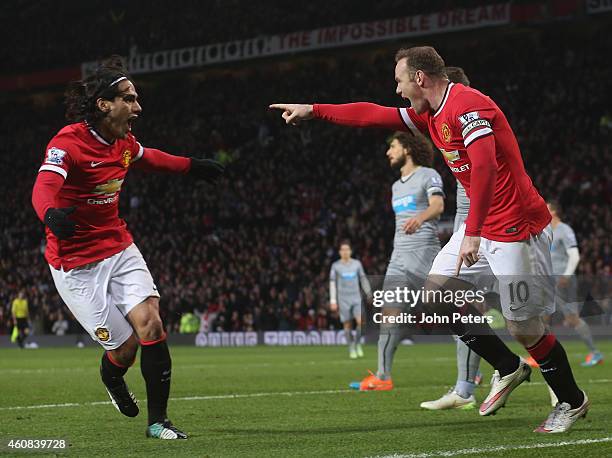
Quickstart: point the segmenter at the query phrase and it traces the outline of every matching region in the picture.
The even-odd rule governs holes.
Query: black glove
[[[189,171],[189,174],[199,179],[202,179],[211,184],[216,184],[219,177],[223,174],[225,169],[223,165],[216,161],[208,159],[203,159],[191,157],[191,167]]]
[[[74,212],[77,207],[58,208],[49,208],[45,215],[44,221],[46,225],[57,238],[61,240],[71,237],[75,234],[76,224],[73,220],[69,219],[68,215]]]

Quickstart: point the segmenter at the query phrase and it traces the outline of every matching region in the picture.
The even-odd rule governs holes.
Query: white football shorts
[[[549,315],[555,312],[554,287],[550,249],[552,241],[552,229],[550,224],[540,233],[526,240],[514,242],[502,242],[490,240],[482,237],[479,252],[479,261],[470,267],[462,265],[458,278],[474,285],[490,283],[485,278],[495,275],[497,281],[503,315],[506,319],[514,321],[523,321],[536,316]],[[436,257],[429,274],[454,277],[460,246],[465,234],[465,223],[457,230]]]
[[[49,266],[59,294],[67,306],[90,336],[107,350],[114,350],[124,343],[133,333],[133,329],[125,316],[136,306],[150,297],[160,297],[145,261],[136,245],[132,244],[124,250],[106,259],[66,271]]]

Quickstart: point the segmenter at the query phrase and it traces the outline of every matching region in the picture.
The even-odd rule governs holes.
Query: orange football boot
[[[379,379],[375,374],[368,370],[369,375],[362,380],[359,386],[359,391],[388,391],[393,389],[393,384],[392,379],[384,380]]]

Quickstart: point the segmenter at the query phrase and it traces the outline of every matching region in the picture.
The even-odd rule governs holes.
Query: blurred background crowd
[[[50,69],[103,57],[120,51],[127,55],[130,51],[147,52],[251,38],[258,36],[280,34],[323,27],[441,11],[451,8],[474,7],[483,3],[473,0],[385,0],[374,2],[358,2],[351,0],[312,0],[291,6],[276,0],[259,0],[256,5],[250,5],[241,0],[183,0],[178,4],[170,0],[147,1],[135,0],[128,2],[117,0],[105,1],[103,9],[96,2],[39,0],[11,0],[0,4],[1,17],[11,18],[0,31],[3,42],[13,45],[0,48],[0,58],[8,70],[31,70]],[[28,36],[29,40],[15,40],[20,36]],[[489,0],[488,4],[501,3],[501,0]],[[54,40],[47,39],[51,33]]]
[[[133,131],[141,143],[178,155],[215,157],[227,165],[227,174],[216,188],[179,176],[149,175],[131,171],[121,193],[121,212],[154,277],[162,297],[162,316],[169,331],[177,333],[194,311],[203,330],[218,331],[331,329],[339,326],[338,316],[328,311],[328,273],[341,239],[350,239],[368,274],[383,275],[392,249],[394,219],[390,204],[390,190],[397,173],[390,169],[384,153],[389,132],[337,127],[314,122],[292,129],[266,107],[273,102],[329,102],[367,101],[401,107],[393,79],[393,52],[404,43],[385,43],[363,48],[231,65],[225,68],[135,77],[143,112]],[[449,65],[463,66],[474,87],[491,96],[505,113],[517,135],[527,169],[542,196],[560,201],[566,221],[576,230],[582,257],[577,273],[609,280],[611,261],[611,226],[612,101],[612,40],[605,22],[598,25],[542,25],[487,34],[457,33],[426,41],[434,44]],[[0,103],[3,114],[0,161],[4,175],[0,187],[4,200],[0,210],[0,335],[11,332],[10,304],[21,289],[28,300],[32,325],[36,333],[78,332],[78,327],[58,296],[43,256],[45,231],[30,205],[31,190],[48,141],[64,124],[61,88],[33,93],[3,94]],[[164,49],[321,26],[372,19],[400,14],[401,1],[382,1],[372,9],[350,8],[351,2],[310,2],[308,21],[298,14],[273,22],[278,28],[265,28],[257,15],[248,16],[236,0],[213,2],[220,19],[198,28],[197,18],[175,16],[176,22],[154,27],[131,8],[117,9],[110,23],[106,16],[97,17],[85,3],[67,2],[57,11],[54,2],[38,2],[37,14],[58,18],[65,7],[79,8],[94,18],[93,23],[31,31],[41,36],[36,49],[4,48],[3,61],[20,70],[92,60],[92,48],[100,55],[128,51],[131,46]],[[451,221],[455,211],[455,182],[439,156],[434,165],[444,177],[447,195],[444,220]],[[45,49],[44,34],[58,31],[67,47]],[[442,9],[446,2],[415,2],[417,10]],[[601,320],[610,321],[609,304],[603,300]],[[233,31],[231,22],[238,14],[244,29]],[[347,13],[333,19],[329,9],[341,11],[344,4]],[[273,2],[260,10],[274,15]],[[149,20],[163,20],[164,14],[151,14]],[[111,33],[123,42],[104,40]],[[442,230],[442,240],[451,234]]]

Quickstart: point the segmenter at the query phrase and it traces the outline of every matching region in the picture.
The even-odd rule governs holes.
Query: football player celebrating
[[[544,201],[535,188],[526,172],[516,138],[503,112],[490,98],[475,89],[448,81],[444,61],[434,48],[425,46],[400,49],[396,55],[395,77],[397,94],[410,101],[411,108],[384,107],[369,103],[334,105],[275,104],[270,107],[281,110],[284,121],[291,125],[313,118],[350,126],[368,126],[428,133],[455,176],[464,187],[470,200],[468,219],[436,256],[426,285],[430,290],[452,292],[472,289],[482,275],[495,275],[498,280],[501,305],[509,330],[539,364],[543,376],[559,400],[550,415],[535,431],[542,433],[557,433],[567,431],[580,418],[585,416],[590,405],[587,395],[577,385],[564,348],[544,323],[543,316],[554,312],[550,245],[552,241],[551,217]],[[425,304],[426,308],[448,319],[450,329],[470,348],[495,367],[490,393],[480,407],[480,415],[492,415],[505,404],[512,391],[531,376],[531,368],[505,345],[474,306],[469,304],[459,308],[429,295],[436,301]]]
[[[419,406],[428,410],[461,409],[465,410],[476,408],[475,388],[480,382],[482,375],[479,370],[480,356],[474,352],[458,337],[454,336],[456,343],[456,353],[457,379],[454,387],[440,398],[432,401],[424,401]],[[456,212],[454,220],[453,233],[458,231],[467,218],[469,210],[469,200],[462,185],[457,180],[456,205]],[[470,82],[462,67],[446,67],[445,71],[449,81],[469,86]]]
[[[104,349],[100,367],[101,378],[114,406],[126,416],[133,417],[139,414],[138,406],[123,377],[134,362],[139,345],[141,349],[141,371],[146,385],[148,417],[147,437],[166,439],[186,439],[187,435],[172,425],[167,415],[171,376],[171,359],[159,311],[159,294],[150,272],[125,223],[118,215],[120,192],[128,171],[132,167],[144,170],[189,175],[214,183],[223,172],[223,167],[215,161],[175,156],[141,145],[131,132],[132,124],[140,115],[142,110],[134,84],[119,58],[115,56],[102,63],[92,75],[71,85],[66,94],[67,118],[75,122],[61,129],[50,141],[33,189],[32,202],[38,216],[45,225],[47,244],[45,254],[56,288],[65,303],[83,327]]]

